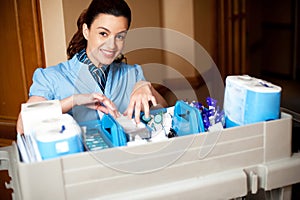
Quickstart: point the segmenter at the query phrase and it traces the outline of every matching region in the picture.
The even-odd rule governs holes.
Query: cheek
[[[103,45],[104,43],[105,45],[105,39],[102,39],[96,36],[93,37],[89,39],[91,40],[88,41],[89,45],[95,48],[96,48]]]
[[[100,47],[104,45],[105,44],[105,40],[97,39],[95,39],[94,43],[96,47]]]
[[[124,47],[124,41],[118,41],[120,42],[116,42],[116,45],[119,51],[122,51]]]

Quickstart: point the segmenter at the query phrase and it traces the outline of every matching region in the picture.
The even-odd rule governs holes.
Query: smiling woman
[[[134,115],[137,122],[139,122],[140,111],[144,111],[146,116],[149,116],[149,102],[154,105],[158,103],[164,106],[167,106],[166,102],[156,90],[152,87],[151,83],[145,80],[142,69],[139,65],[129,65],[117,59],[120,55],[122,59],[122,52],[127,31],[129,29],[131,21],[131,11],[124,0],[93,0],[87,9],[80,16],[77,23],[78,29],[71,41],[68,48],[68,52],[69,60],[50,67],[36,69],[33,76],[33,83],[30,88],[29,97],[28,102],[51,100],[57,99],[60,100],[63,113],[69,113],[79,122],[99,119],[98,111],[111,114],[112,116],[117,117],[122,113],[130,118]],[[23,134],[22,120],[20,115],[19,117],[17,131]]]
[[[118,17],[111,15],[100,14],[98,18],[96,18],[94,22],[89,28],[87,24],[83,24],[83,32],[84,36],[88,43],[86,50],[87,54],[93,63],[96,63],[97,67],[101,67],[104,65],[108,65],[113,62],[113,61],[121,52],[123,48],[127,30],[128,28],[128,23],[126,18],[122,16]],[[112,24],[111,21],[115,21],[117,23]]]

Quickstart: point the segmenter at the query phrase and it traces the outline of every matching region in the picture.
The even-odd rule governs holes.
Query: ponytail
[[[77,21],[77,26],[78,30],[77,31],[73,36],[70,42],[69,43],[67,50],[67,55],[69,60],[70,59],[77,53],[83,49],[85,49],[87,45],[87,42],[83,35],[82,30],[83,24],[85,23],[86,17],[86,10],[84,10],[80,15]]]

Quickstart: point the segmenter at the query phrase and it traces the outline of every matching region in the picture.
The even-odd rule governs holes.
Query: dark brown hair
[[[82,27],[85,22],[86,24],[89,29],[91,25],[94,21],[97,16],[102,13],[104,14],[108,14],[116,16],[122,16],[126,18],[127,18],[128,24],[128,29],[129,29],[131,22],[131,11],[129,7],[125,1],[123,0],[93,0],[90,4],[88,8],[82,12],[77,21],[77,26],[78,30],[77,31],[73,36],[70,42],[69,43],[67,50],[68,59],[70,59],[77,53],[83,49],[87,47],[87,42],[83,35],[82,31]],[[125,58],[122,55],[117,58],[117,60],[120,58]]]

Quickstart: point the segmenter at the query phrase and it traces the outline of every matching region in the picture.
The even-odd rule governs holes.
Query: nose
[[[107,48],[111,49],[109,50],[114,50],[116,45],[115,37],[112,36],[107,39],[106,44]]]

